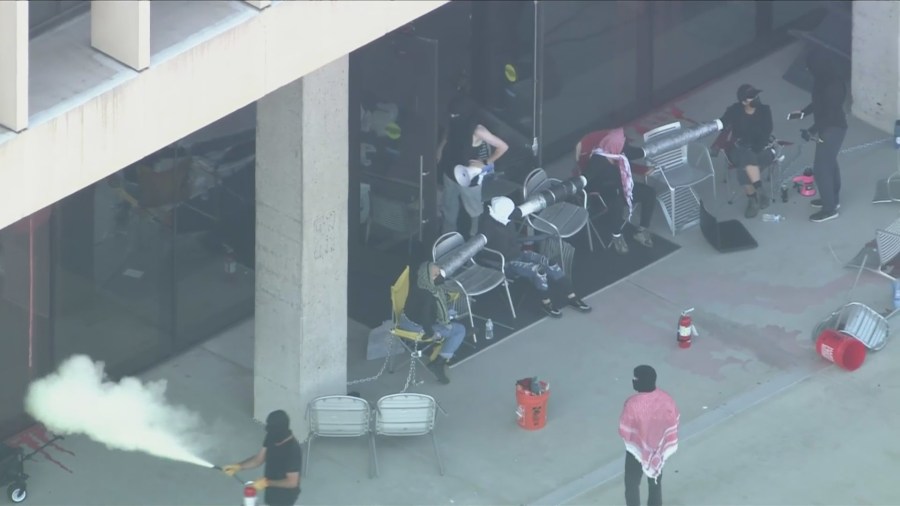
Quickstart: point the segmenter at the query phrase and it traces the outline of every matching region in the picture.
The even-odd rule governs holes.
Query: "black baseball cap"
[[[743,84],[738,88],[737,95],[738,101],[742,101],[756,97],[762,90],[760,90],[749,84]]]

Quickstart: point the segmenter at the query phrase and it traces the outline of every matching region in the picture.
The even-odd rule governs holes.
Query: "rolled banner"
[[[483,169],[479,168],[460,165],[456,165],[454,168],[454,175],[457,183],[464,187],[481,185]]]
[[[583,189],[587,183],[587,179],[583,176],[577,176],[568,180],[553,184],[547,189],[537,194],[531,196],[524,202],[518,206],[512,217],[521,218],[543,210],[552,205],[567,200]]]
[[[478,253],[486,247],[487,243],[487,238],[482,234],[476,234],[465,243],[445,254],[441,258],[437,259],[437,264],[442,270],[443,277],[452,277],[463,265],[474,257]]]
[[[724,127],[721,121],[717,120],[700,124],[690,128],[684,128],[675,132],[674,134],[668,135],[649,141],[646,145],[641,148],[644,154],[642,158],[647,158],[652,157],[658,154],[677,149],[708,135],[722,130]]]

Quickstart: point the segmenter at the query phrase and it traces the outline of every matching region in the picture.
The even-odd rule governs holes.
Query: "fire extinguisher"
[[[246,482],[244,489],[244,495],[243,506],[257,506],[257,491],[252,482]]]
[[[697,333],[692,321],[690,314],[695,308],[690,308],[681,313],[678,324],[677,341],[679,348],[689,348],[692,343],[692,337],[698,334]]]

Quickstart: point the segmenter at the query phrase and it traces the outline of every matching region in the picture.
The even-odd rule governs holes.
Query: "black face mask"
[[[271,412],[267,418],[265,428],[267,435],[272,438],[275,443],[285,439],[291,435],[289,418],[285,412],[281,410]]]
[[[438,275],[433,281],[434,285],[439,286],[445,283],[446,280],[445,279],[442,275]]]
[[[759,97],[754,97],[750,102],[750,106],[755,108],[759,106],[761,103]]]

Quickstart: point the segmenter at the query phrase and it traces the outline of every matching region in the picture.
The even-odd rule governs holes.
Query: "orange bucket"
[[[533,431],[541,429],[546,425],[547,413],[547,406],[550,394],[547,383],[542,381],[540,383],[542,393],[537,395],[531,392],[531,379],[521,380],[516,384],[516,393],[518,425],[524,429]]]
[[[864,362],[866,355],[866,348],[864,344],[855,338],[832,329],[826,329],[819,336],[816,342],[816,352],[825,359],[848,371],[853,371],[859,368]]]

